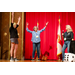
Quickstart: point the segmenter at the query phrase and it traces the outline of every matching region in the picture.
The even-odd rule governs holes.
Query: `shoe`
[[[40,59],[36,60],[39,61],[40,61]]]
[[[33,58],[31,61],[35,61]]]
[[[13,56],[12,58],[11,56],[10,62],[14,62]]]
[[[16,58],[14,58],[14,60],[15,62],[20,61]]]

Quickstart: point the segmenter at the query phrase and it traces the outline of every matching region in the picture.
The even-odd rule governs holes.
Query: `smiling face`
[[[33,26],[35,27],[33,28],[36,33],[38,29],[38,27],[37,26]]]

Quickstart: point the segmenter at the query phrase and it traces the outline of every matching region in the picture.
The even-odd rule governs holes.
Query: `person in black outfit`
[[[16,57],[16,53],[18,48],[18,37],[19,39],[18,34],[17,27],[19,26],[20,20],[21,18],[19,16],[18,21],[17,25],[16,23],[13,23],[14,16],[14,12],[12,12],[12,21],[11,26],[9,30],[10,34],[11,47],[11,53],[10,51],[11,57],[10,61],[18,61]],[[14,52],[14,59],[13,56],[13,50]]]
[[[68,54],[69,52],[70,43],[73,39],[73,33],[72,29],[70,25],[66,25],[66,32],[64,33],[62,33],[64,40],[64,44],[62,50],[62,61],[64,61],[64,56],[65,50],[68,46]]]

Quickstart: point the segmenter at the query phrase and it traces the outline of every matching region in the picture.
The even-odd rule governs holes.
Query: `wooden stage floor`
[[[53,60],[41,61],[37,61],[25,60],[20,60],[16,62],[60,62],[62,61]],[[0,62],[10,62],[10,60],[0,60]]]

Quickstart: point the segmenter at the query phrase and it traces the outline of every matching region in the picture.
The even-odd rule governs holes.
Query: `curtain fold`
[[[37,26],[37,19],[39,23],[39,30],[40,30],[45,26],[47,21],[49,22],[49,23],[46,29],[44,29],[46,30],[42,32],[40,36],[41,40],[41,44],[40,49],[41,55],[45,55],[47,52],[49,54],[48,59],[55,59],[56,61],[57,57],[57,29],[58,31],[57,27],[58,29],[58,22],[59,24],[58,20],[60,15],[60,19],[61,31],[62,33],[62,30],[66,31],[65,28],[67,24],[71,25],[71,26],[73,30],[74,33],[75,31],[74,27],[75,29],[75,12],[26,12],[26,22],[28,22],[29,23],[28,28],[33,31],[33,27],[36,26]],[[33,49],[31,40],[32,36],[32,34],[27,32],[25,28],[25,59],[31,59],[32,57],[32,53]],[[63,38],[62,36],[62,40],[64,44]],[[67,52],[67,51],[68,50],[64,51]]]

